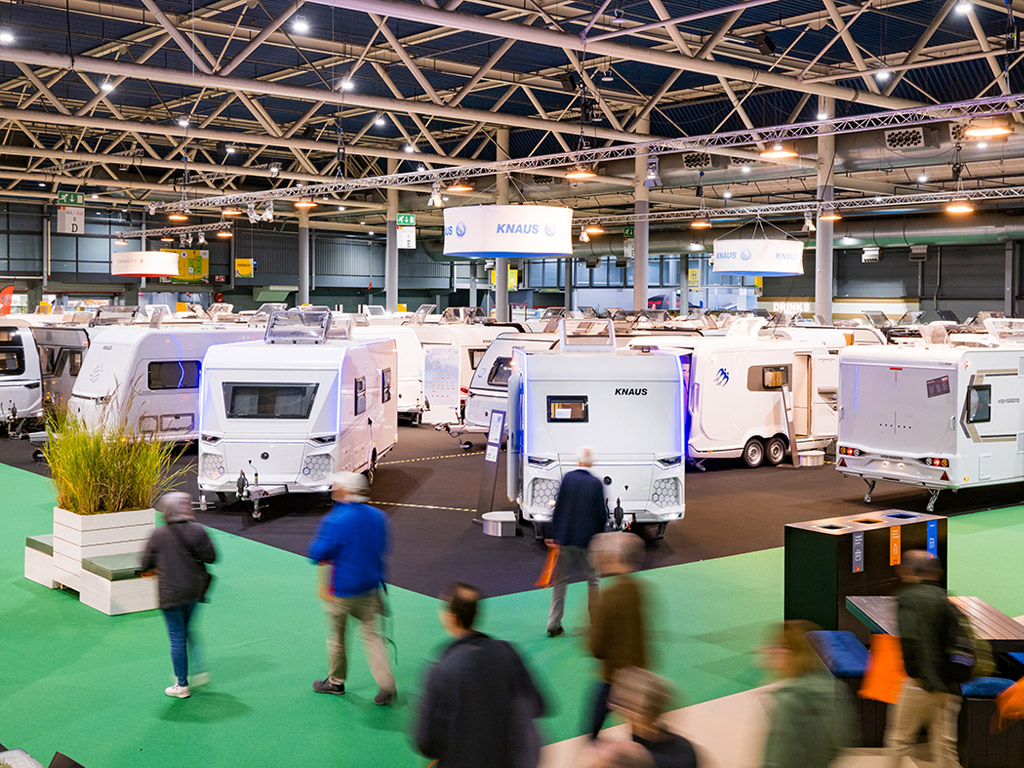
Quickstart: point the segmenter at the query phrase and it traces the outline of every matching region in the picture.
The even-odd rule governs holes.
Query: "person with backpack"
[[[921,727],[926,727],[933,763],[938,768],[960,768],[957,753],[957,723],[961,702],[959,682],[954,678],[962,676],[952,667],[949,650],[955,634],[956,616],[944,590],[938,584],[943,572],[941,562],[922,549],[903,552],[899,573],[903,586],[897,597],[897,620],[904,666],[908,676],[895,709],[890,717],[885,738],[890,768],[898,768],[904,757],[913,750]],[[972,653],[966,676],[973,663]]]
[[[208,676],[201,666],[194,624],[197,603],[203,602],[212,579],[205,566],[216,561],[216,551],[204,527],[195,522],[191,495],[180,492],[170,492],[160,497],[154,506],[163,516],[165,525],[153,530],[139,565],[144,574],[156,572],[158,578],[158,602],[167,624],[175,683],[164,690],[166,695],[177,698],[188,698],[192,695],[189,680],[189,651],[193,658],[193,684],[200,684]]]

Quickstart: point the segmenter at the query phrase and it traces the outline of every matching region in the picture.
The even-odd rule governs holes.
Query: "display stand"
[[[484,459],[484,467],[481,476],[481,482],[477,508],[477,513],[482,519],[484,515],[492,511],[496,489],[498,462],[504,430],[504,425],[506,413],[500,410],[492,410],[491,414]]]

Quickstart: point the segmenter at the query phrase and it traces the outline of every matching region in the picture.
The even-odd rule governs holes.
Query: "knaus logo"
[[[723,367],[718,370],[715,377],[715,383],[720,386],[725,386],[728,382],[730,377],[728,371]]]
[[[537,224],[505,223],[496,225],[496,234],[516,234],[535,235],[540,233],[540,226]]]
[[[458,222],[454,227],[449,225],[444,228],[444,235],[449,236],[454,233],[457,237],[462,237],[467,233],[467,228],[464,222]]]
[[[648,392],[647,388],[615,388],[614,394],[617,396],[647,396]]]

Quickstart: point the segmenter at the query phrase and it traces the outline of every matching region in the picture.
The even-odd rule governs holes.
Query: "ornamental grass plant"
[[[91,430],[77,417],[64,409],[56,409],[47,418],[48,442],[43,451],[56,487],[58,506],[81,516],[151,508],[160,495],[175,488],[181,481],[185,470],[173,468],[180,453],[172,442],[162,443],[131,428],[125,420],[105,420],[102,428]]]

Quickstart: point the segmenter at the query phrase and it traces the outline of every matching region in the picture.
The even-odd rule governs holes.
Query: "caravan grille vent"
[[[331,456],[328,454],[321,454],[307,457],[302,470],[303,479],[308,480],[319,480],[323,479],[330,473],[331,465]]]
[[[662,478],[654,482],[652,487],[651,502],[658,507],[665,507],[677,505],[679,502],[679,484],[677,478]]]
[[[216,480],[225,474],[225,469],[223,465],[223,457],[213,454],[204,454],[201,459],[200,464],[200,473],[203,477]]]
[[[550,509],[554,507],[560,486],[560,480],[537,478],[532,481],[531,486],[531,505],[536,506],[543,506]]]

